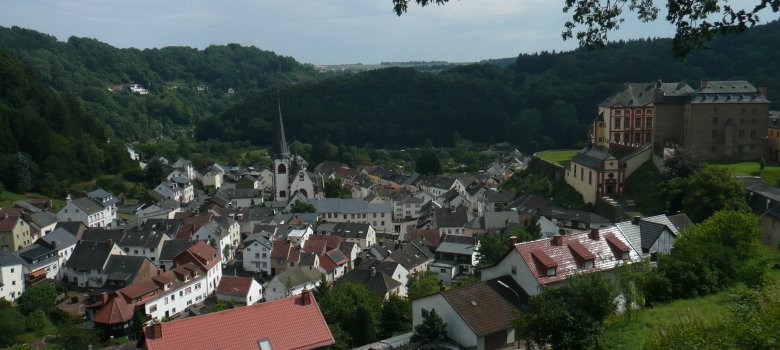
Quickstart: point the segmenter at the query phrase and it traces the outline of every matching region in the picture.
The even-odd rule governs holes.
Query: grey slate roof
[[[437,253],[446,253],[462,255],[471,255],[474,253],[476,241],[473,237],[461,236],[447,235],[439,245],[436,250]]]
[[[664,83],[660,82],[642,83],[626,83],[622,90],[609,97],[602,102],[599,106],[610,107],[619,104],[626,106],[634,106],[638,107],[646,105],[653,102],[655,90],[659,88],[664,92],[664,96],[672,96],[689,94],[694,92],[694,89],[684,82]]]
[[[108,280],[117,281],[123,281],[128,282],[132,280],[141,268],[143,264],[148,258],[141,256],[111,255],[108,260],[104,272],[108,274]]]
[[[40,239],[50,244],[56,241],[59,247],[68,247],[76,244],[79,241],[72,234],[63,228],[57,228]]]
[[[402,284],[394,279],[389,275],[382,271],[377,271],[372,275],[372,271],[369,269],[354,269],[339,279],[335,284],[352,283],[365,286],[373,293],[381,298],[383,298],[390,292],[401,286]]]
[[[98,242],[80,241],[76,246],[70,257],[66,263],[66,267],[76,270],[89,270],[93,269],[98,270],[102,269],[104,263],[106,262],[110,255],[113,245],[106,242]]]
[[[271,234],[267,232],[262,232],[260,233],[255,233],[247,237],[243,242],[245,247],[246,246],[250,245],[256,242],[270,249],[273,247],[269,239]]]
[[[369,224],[357,223],[339,223],[333,228],[332,234],[338,235],[345,238],[367,239],[368,233],[370,226]]]
[[[407,270],[411,270],[420,265],[428,261],[433,259],[433,255],[428,248],[420,244],[413,242],[409,242],[403,245],[402,248],[397,250],[390,254],[390,258],[404,266]]]
[[[315,208],[317,213],[372,213],[391,212],[392,210],[391,205],[387,203],[369,203],[361,199],[349,198],[351,199],[327,198],[324,199],[312,200],[311,203]]]
[[[178,255],[189,248],[196,243],[194,241],[173,239],[163,242],[162,248],[160,252],[159,261],[172,261],[174,257]]]
[[[549,218],[555,218],[559,220],[567,220],[581,222],[586,222],[592,225],[597,225],[601,224],[605,225],[610,224],[609,220],[591,212],[549,206],[549,207],[539,208],[539,214]]]
[[[729,103],[729,104],[740,103],[769,103],[770,101],[758,91],[759,90],[747,81],[708,81],[693,94],[689,103],[696,104]]]
[[[683,231],[694,224],[690,218],[684,213],[680,213],[673,215],[667,217],[677,229],[679,233]]]
[[[648,251],[652,246],[658,239],[664,230],[669,230],[666,225],[654,222],[644,220],[640,220],[639,224],[642,244],[642,251]]]
[[[22,265],[23,263],[19,258],[12,253],[7,251],[0,251],[0,266],[7,266]]]
[[[72,200],[73,204],[75,205],[85,213],[89,215],[102,211],[105,207],[100,203],[88,197],[85,197]]]
[[[587,168],[599,171],[602,162],[610,156],[609,152],[605,149],[598,148],[594,147],[587,147],[582,149],[579,153],[572,158],[572,162],[576,163]]]
[[[282,285],[286,285],[289,280],[291,287],[295,288],[308,282],[315,283],[321,279],[322,272],[318,269],[311,268],[307,267],[297,267],[299,268],[289,269],[276,276],[274,279],[278,279]]]
[[[112,241],[115,243],[121,242],[124,237],[126,233],[125,229],[112,229],[92,228],[84,231],[80,241],[99,242],[105,242]]]
[[[57,223],[57,216],[47,211],[39,211],[31,214],[30,216],[30,220],[39,227],[44,227]]]

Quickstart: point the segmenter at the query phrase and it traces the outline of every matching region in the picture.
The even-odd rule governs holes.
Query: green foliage
[[[350,190],[343,186],[341,179],[337,178],[331,179],[324,179],[324,191],[326,198],[351,198],[352,196]]]
[[[347,346],[352,347],[363,345],[376,340],[379,332],[379,322],[382,310],[382,301],[364,286],[350,283],[344,283],[337,285],[325,294],[318,302],[328,324],[332,327],[336,325],[349,337],[342,337],[350,342]]]
[[[733,178],[728,171],[724,169],[711,167],[705,167],[703,170],[688,178],[686,194],[683,200],[683,208],[685,213],[695,222],[699,222],[707,218],[715,212],[719,210],[748,210],[746,199],[746,194],[742,185]]]
[[[316,209],[313,205],[299,200],[295,202],[295,203],[291,209],[291,213],[312,213],[316,212]]]
[[[743,282],[753,286],[762,284],[765,280],[769,264],[769,258],[765,249],[760,240],[761,232],[757,217],[748,213],[729,211],[720,211],[701,223],[685,231],[676,241],[674,250],[667,256],[660,256],[658,264],[658,271],[670,280],[671,294],[674,298],[683,298],[709,294],[722,290],[733,285],[737,282]]]
[[[441,174],[443,169],[442,163],[438,155],[435,150],[431,149],[425,149],[422,153],[417,159],[415,163],[415,170],[419,173],[423,175],[430,175]]]
[[[529,169],[525,169],[515,173],[508,179],[501,184],[501,188],[509,190],[519,194],[528,194],[540,196],[548,199],[552,194],[553,190],[552,185],[548,178],[533,172]]]
[[[383,302],[382,309],[381,323],[380,323],[382,332],[381,335],[382,338],[388,338],[393,336],[411,331],[412,327],[412,321],[411,317],[412,313],[412,305],[408,298],[401,297],[395,294],[391,294],[388,299]]]
[[[56,304],[57,292],[53,285],[47,284],[40,284],[26,290],[20,297],[17,302],[21,311],[26,314],[29,314],[37,310],[41,310],[47,312],[53,309]]]
[[[52,342],[65,350],[81,350],[86,349],[90,346],[97,347],[100,343],[99,336],[95,331],[84,328],[72,322],[69,322],[59,327]]]
[[[595,349],[598,345],[598,339],[602,332],[603,324],[607,317],[613,314],[615,310],[614,300],[616,293],[611,281],[598,272],[589,274],[572,276],[567,279],[564,285],[558,288],[549,288],[530,299],[527,313],[516,318],[516,327],[520,336],[530,342],[540,345],[550,343],[554,348],[571,349]]]
[[[27,315],[25,322],[25,326],[26,330],[34,333],[38,336],[42,336],[46,334],[47,329],[51,324],[46,314],[43,310],[36,310]]]
[[[435,309],[431,309],[421,324],[417,325],[414,329],[416,338],[426,341],[435,341],[445,339],[447,336],[447,325],[438,314]]]
[[[437,274],[427,271],[425,272],[419,272],[411,274],[408,279],[407,286],[407,295],[410,300],[414,300],[426,296],[439,292],[442,283],[439,279]]]
[[[658,193],[661,191],[662,181],[656,167],[652,161],[647,161],[625,180],[625,197],[633,199],[636,204],[637,210],[646,216],[650,216],[664,213],[666,209],[666,204]]]
[[[0,300],[0,328],[3,332],[0,332],[0,347],[8,346],[15,343],[16,337],[24,332],[25,329],[24,317],[19,311],[8,302],[4,300]]]

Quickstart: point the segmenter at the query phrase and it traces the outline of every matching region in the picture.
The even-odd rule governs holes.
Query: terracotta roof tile
[[[243,297],[247,296],[253,281],[251,277],[243,277],[223,276],[221,280],[217,289],[217,293],[219,294]]]
[[[249,349],[258,350],[258,341],[268,339],[273,349],[311,349],[333,345],[335,341],[312,293],[308,293],[312,302],[305,306],[301,296],[295,296],[245,307],[241,307],[205,315],[167,322],[159,325],[162,336],[155,340],[151,326],[145,329],[146,345],[149,350],[186,349],[229,349],[234,350]]]
[[[93,317],[93,321],[96,323],[107,324],[114,324],[123,323],[131,320],[134,312],[133,305],[129,303],[122,297],[114,297],[108,304],[97,311]]]

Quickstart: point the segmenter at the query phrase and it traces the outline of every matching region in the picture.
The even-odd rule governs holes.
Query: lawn
[[[37,193],[33,193],[19,194],[5,190],[0,192],[0,207],[12,207],[14,201],[23,200],[30,198],[48,198],[41,194]],[[60,199],[53,199],[52,204],[54,212],[64,206],[64,200]]]
[[[764,182],[775,187],[777,185],[780,178],[780,165],[775,163],[767,164],[763,171],[760,170],[760,166],[758,161],[750,161],[748,162],[708,162],[705,164],[712,166],[729,169],[734,176],[743,176],[747,175],[754,176],[761,176]]]
[[[559,164],[565,167],[567,167],[570,161],[580,150],[550,150],[548,151],[537,152],[534,156],[540,157],[539,158],[555,164]]]

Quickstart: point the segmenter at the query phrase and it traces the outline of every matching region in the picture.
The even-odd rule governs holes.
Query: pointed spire
[[[277,97],[277,103],[278,109],[279,119],[276,132],[276,138],[273,151],[274,151],[274,156],[289,156],[290,152],[286,141],[283,124],[281,109],[280,99],[281,98]]]

